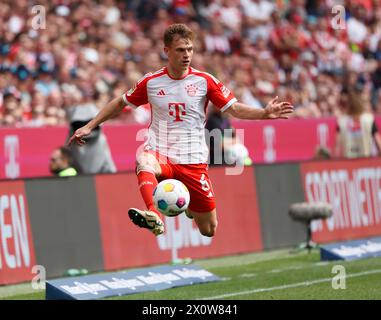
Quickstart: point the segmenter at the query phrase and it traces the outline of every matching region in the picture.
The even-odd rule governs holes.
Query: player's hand
[[[270,119],[288,119],[291,114],[293,113],[294,109],[290,102],[279,102],[278,100],[278,96],[277,96],[269,102],[265,108],[265,118]]]
[[[85,137],[89,135],[93,131],[85,126],[78,129],[77,129],[68,142],[68,145],[75,143],[81,146],[85,144],[86,142],[82,139]]]

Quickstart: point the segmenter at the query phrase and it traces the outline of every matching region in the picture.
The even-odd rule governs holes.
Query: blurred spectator
[[[224,155],[226,164],[243,166],[249,166],[253,164],[252,160],[249,155],[249,151],[248,150],[237,135],[235,128],[232,128],[232,137],[224,136],[224,145],[223,147],[224,151]]]
[[[218,21],[214,21],[210,30],[210,32],[207,32],[205,36],[205,47],[207,52],[216,53],[229,54],[231,51],[230,43],[228,38],[224,31],[222,24]]]
[[[353,4],[351,13],[352,13],[351,17],[347,20],[347,24],[349,41],[353,43],[360,44],[364,41],[368,34],[368,32],[366,24],[366,10],[363,6],[362,4]]]
[[[209,149],[209,165],[218,165],[225,164],[224,153],[224,141],[225,135],[229,130],[231,134],[232,127],[230,120],[227,113],[222,112],[213,106],[212,105],[207,118],[205,127],[206,131],[207,142]]]
[[[99,127],[92,131],[91,135],[85,138],[86,142],[85,146],[71,145],[70,148],[74,159],[81,167],[82,174],[112,173],[117,171],[112,158],[109,146],[105,135],[102,131],[103,128]],[[90,102],[86,102],[70,108],[67,113],[70,125],[68,136],[69,139],[77,129],[83,126],[98,114],[98,110],[94,104]]]
[[[271,27],[270,19],[271,15],[276,8],[272,1],[262,0],[240,0],[241,5],[244,18],[245,33],[250,40],[255,43],[258,37],[267,38]]]
[[[74,176],[78,175],[78,171],[75,167],[70,149],[66,147],[59,147],[52,152],[50,159],[49,168],[51,173],[59,177],[63,177]]]
[[[205,127],[207,131],[206,137],[208,137],[207,142],[209,149],[209,165],[217,165],[226,164],[231,165],[235,164],[240,165],[251,165],[252,163],[247,149],[236,134],[236,130],[232,126],[229,117],[229,115],[212,106],[212,108],[208,115],[207,121]]]
[[[366,110],[365,103],[360,91],[353,89],[349,89],[349,91],[344,91],[346,105],[344,105],[344,112],[338,119],[338,131],[336,147],[336,156],[350,158],[367,157],[376,155],[380,155],[381,147],[381,136],[376,125],[373,114]]]

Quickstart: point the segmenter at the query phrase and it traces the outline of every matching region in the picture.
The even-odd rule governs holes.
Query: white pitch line
[[[333,278],[324,278],[315,280],[302,282],[291,284],[266,288],[261,288],[257,289],[231,293],[215,296],[201,298],[198,300],[211,300],[222,299],[230,297],[243,295],[252,294],[263,292],[267,292],[286,289],[305,286],[309,286],[320,283],[332,281]],[[360,277],[365,275],[381,273],[381,269],[375,269],[377,270],[372,270],[359,273],[350,274],[346,275],[346,278]]]
[[[242,273],[244,274],[240,274],[239,277],[245,278],[256,277],[257,275],[258,274],[250,273]]]

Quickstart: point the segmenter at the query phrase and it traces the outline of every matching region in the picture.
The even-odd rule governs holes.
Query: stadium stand
[[[350,1],[276,0],[172,0],[86,1],[68,0],[40,1],[37,8],[25,0],[3,0],[0,5],[0,126],[16,127],[33,126],[52,126],[67,124],[66,111],[72,105],[87,104],[90,100],[99,108],[112,98],[128,89],[146,72],[160,68],[165,61],[160,40],[163,31],[171,22],[186,22],[199,35],[196,44],[198,52],[194,54],[193,66],[212,73],[229,86],[243,102],[261,107],[272,97],[276,95],[292,102],[296,108],[296,117],[305,118],[341,115],[342,111],[340,95],[344,87],[361,87],[367,109],[378,114],[381,109],[380,91],[381,83],[381,1],[360,0]],[[149,106],[135,110],[126,109],[115,121],[147,123],[149,119]],[[337,17],[331,11],[334,5],[343,5],[345,9],[345,28],[331,27]],[[46,21],[39,20],[44,12]]]

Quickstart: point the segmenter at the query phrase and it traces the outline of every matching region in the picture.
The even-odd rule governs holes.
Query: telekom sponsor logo
[[[370,160],[364,160],[360,162],[336,162],[331,166],[327,161],[328,168],[322,169],[322,163],[316,163],[316,168],[311,168],[315,164],[308,164],[302,165],[304,178],[305,195],[308,202],[321,201],[330,203],[333,208],[334,216],[324,221],[320,220],[312,222],[312,231],[324,234],[331,233],[333,234],[339,231],[344,231],[341,236],[346,236],[353,237],[371,235],[381,231],[381,163],[375,166],[369,163]]]
[[[6,178],[14,179],[20,176],[19,154],[20,153],[19,148],[19,139],[17,135],[6,135],[4,138],[4,143],[5,165],[5,174]]]
[[[175,118],[174,120],[175,122],[179,122],[183,121],[182,117],[186,115],[186,108],[185,103],[169,103],[168,105],[169,111],[169,115]]]
[[[329,128],[327,124],[326,123],[322,123],[317,125],[317,131],[318,145],[319,145],[323,147],[328,147]]]
[[[265,148],[264,151],[264,158],[265,162],[270,163],[275,161],[276,159],[276,151],[274,147],[275,143],[275,128],[272,126],[265,126],[263,129],[263,136]]]

